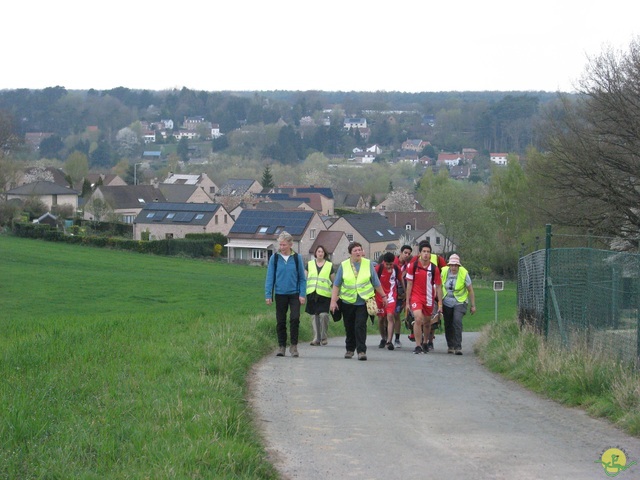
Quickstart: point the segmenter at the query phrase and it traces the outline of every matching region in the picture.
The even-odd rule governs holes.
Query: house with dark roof
[[[395,250],[398,246],[400,235],[403,232],[390,224],[386,217],[377,213],[368,213],[364,214],[355,214],[345,215],[334,222],[329,228],[330,231],[343,231],[350,242],[355,241],[361,243],[366,256],[373,260],[377,260],[385,252],[391,250]]]
[[[59,168],[51,167],[29,167],[24,170],[21,177],[19,178],[16,186],[19,186],[40,181],[52,182],[62,187],[71,188],[71,186],[64,171]]]
[[[355,210],[363,210],[367,209],[366,201],[361,194],[345,192],[336,192],[335,197],[335,207],[348,209]]]
[[[212,198],[207,194],[203,188],[197,185],[189,184],[168,184],[162,183],[157,186],[163,194],[167,202],[176,203],[213,203]]]
[[[99,199],[106,203],[112,212],[118,217],[121,222],[131,224],[136,218],[145,205],[158,202],[165,202],[166,200],[161,191],[156,187],[148,185],[103,186],[98,186],[86,203],[84,217],[87,220],[93,220],[94,216],[91,206],[96,199]]]
[[[270,256],[278,250],[278,237],[284,230],[293,236],[293,250],[308,260],[308,251],[318,235],[324,228],[324,224],[317,212],[301,210],[255,210],[245,209],[239,214],[227,236],[229,241],[226,245],[230,262],[237,261],[244,261],[258,265],[266,265]]]
[[[335,202],[333,192],[330,187],[306,186],[297,186],[281,185],[261,194],[267,196],[273,200],[278,200],[277,194],[287,194],[293,198],[306,198],[309,205],[321,215],[333,215]]]
[[[345,233],[341,231],[334,231],[324,230],[319,233],[309,250],[310,257],[314,257],[314,253],[318,246],[322,246],[332,262],[336,265],[349,257],[348,248],[350,243]]]
[[[174,238],[183,238],[189,233],[220,233],[226,236],[233,225],[234,221],[231,216],[222,205],[213,203],[185,203],[160,202],[145,204],[133,222],[133,231],[134,239],[141,240],[143,233],[147,233],[149,240],[154,240]]]
[[[57,184],[49,181],[36,181],[32,183],[22,185],[4,192],[4,198],[8,201],[13,199],[19,200],[23,203],[30,199],[36,198],[46,205],[49,210],[53,207],[65,205],[69,205],[73,207],[74,211],[78,209],[78,197],[80,192]]]
[[[92,188],[94,188],[98,185],[113,186],[123,186],[128,184],[118,175],[113,174],[97,173],[89,173],[85,178],[89,183]]]
[[[402,231],[426,231],[439,223],[437,213],[430,211],[419,211],[403,212],[385,211],[384,214],[390,224]]]

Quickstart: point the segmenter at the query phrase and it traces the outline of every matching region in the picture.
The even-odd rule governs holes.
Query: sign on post
[[[495,320],[497,323],[498,319],[498,291],[503,291],[504,289],[504,281],[494,281],[493,284],[493,289],[495,293]]]

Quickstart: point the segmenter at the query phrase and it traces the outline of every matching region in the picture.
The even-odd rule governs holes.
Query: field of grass
[[[278,478],[274,468],[269,464],[246,401],[248,369],[263,356],[272,353],[276,345],[274,309],[263,304],[264,269],[182,258],[170,258],[0,236],[0,461],[0,478]],[[465,316],[465,330],[476,330],[494,320],[494,293],[489,285],[476,284],[478,314]],[[513,318],[515,311],[515,289],[510,287],[498,294],[500,318]],[[306,314],[302,320],[301,341],[310,340],[310,323]],[[331,334],[344,335],[341,325],[331,322]]]

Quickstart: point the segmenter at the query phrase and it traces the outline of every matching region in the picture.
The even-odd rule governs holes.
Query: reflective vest
[[[360,263],[360,267],[357,278],[351,263],[350,258],[342,262],[342,285],[340,291],[340,298],[347,303],[354,304],[357,300],[358,295],[365,300],[374,297],[375,291],[371,282],[370,259],[362,258]]]
[[[313,259],[308,262],[308,273],[306,294],[308,295],[315,291],[316,291],[318,295],[330,298],[332,293],[332,283],[330,278],[332,267],[332,263],[327,260],[321,268],[319,273],[318,271],[315,260]]]
[[[458,271],[456,282],[453,293],[455,298],[459,303],[463,303],[467,300],[468,296],[468,290],[465,283],[468,272],[463,266],[459,266]],[[447,278],[450,266],[445,266],[442,270],[441,274],[442,284],[444,286]],[[445,298],[448,293],[448,289],[444,288],[443,291]]]

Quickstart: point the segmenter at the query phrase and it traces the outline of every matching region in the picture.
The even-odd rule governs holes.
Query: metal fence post
[[[548,279],[550,275],[550,261],[551,239],[551,224],[546,224],[545,255],[544,282],[544,334],[545,338],[548,338],[549,328],[549,291],[548,293],[549,284]]]

